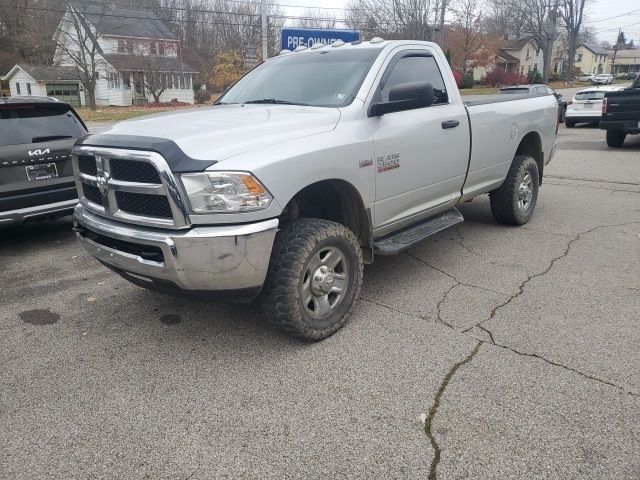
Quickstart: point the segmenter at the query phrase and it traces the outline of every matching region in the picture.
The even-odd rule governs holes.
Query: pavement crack
[[[408,250],[405,250],[405,253],[410,257],[422,263],[428,267],[448,277],[458,284],[453,287],[461,285],[482,290],[503,296],[505,296],[508,294],[491,289],[477,285],[472,284],[464,282],[459,279],[454,275],[433,265],[432,265],[423,259],[412,253]]]
[[[589,185],[579,185],[568,182],[547,182],[549,185],[564,186],[575,188],[593,189],[600,190],[615,192],[622,192],[640,194],[640,191],[636,190],[632,190],[623,188],[611,188]]]
[[[545,179],[548,178],[568,180],[586,182],[590,182],[607,184],[630,185],[640,186],[640,183],[624,181],[614,181],[599,179],[590,179],[574,177],[569,176],[551,175],[545,174]]]
[[[506,306],[523,294],[526,286],[531,280],[541,277],[549,273],[557,262],[568,256],[574,243],[583,238],[582,237],[599,229],[625,226],[640,223],[640,222],[636,221],[617,224],[600,225],[579,233],[570,239],[562,253],[558,256],[553,258],[547,267],[542,271],[532,275],[529,275],[518,287],[518,292],[511,296],[505,301],[493,308],[488,318],[483,319],[478,323],[462,331],[462,333],[467,333],[475,327],[479,327],[484,323],[492,319],[500,309]]]
[[[463,359],[452,366],[445,376],[441,384],[434,397],[432,405],[426,417],[424,429],[434,451],[429,473],[428,480],[436,480],[437,476],[437,468],[441,458],[441,448],[433,432],[433,421],[440,405],[442,396],[451,380],[459,368],[471,361],[478,352],[483,342],[478,341],[473,350]]]
[[[552,360],[535,353],[526,353],[504,344],[496,343],[490,331],[482,327],[478,327],[482,330],[489,334],[493,346],[504,349],[510,352],[520,356],[532,358],[540,360],[550,365],[561,368],[579,375],[580,376],[589,380],[593,381],[616,388],[631,396],[640,397],[640,393],[629,390],[622,386],[609,381],[584,372],[577,369]]]

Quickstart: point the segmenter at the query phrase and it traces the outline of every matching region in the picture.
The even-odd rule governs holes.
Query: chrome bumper
[[[95,215],[80,204],[75,208],[73,217],[78,238],[89,253],[133,282],[151,288],[158,283],[180,290],[204,292],[223,292],[259,290],[265,280],[274,239],[279,221],[274,219],[251,224],[193,228],[189,230],[165,230],[124,224]],[[148,259],[131,252],[143,246],[150,246],[163,253],[156,259]]]

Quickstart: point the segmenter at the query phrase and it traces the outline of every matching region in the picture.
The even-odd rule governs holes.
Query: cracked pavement
[[[0,478],[246,478],[631,479],[640,479],[640,138],[631,138],[624,149],[608,150],[600,129],[560,127],[559,150],[547,170],[534,219],[522,229],[497,225],[492,219],[486,196],[461,206],[465,222],[396,257],[379,257],[366,269],[362,296],[349,325],[326,341],[309,345],[284,337],[263,324],[255,308],[164,296],[135,287],[98,265],[76,244],[66,219],[1,232],[0,248]]]

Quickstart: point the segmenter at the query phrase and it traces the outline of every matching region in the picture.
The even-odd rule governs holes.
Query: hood
[[[302,137],[329,131],[334,129],[340,117],[340,111],[336,108],[307,107],[284,105],[223,105],[164,113],[142,117],[119,123],[100,134],[102,140],[109,135],[127,135],[153,137],[171,140],[189,157],[200,160],[218,161],[244,153]]]

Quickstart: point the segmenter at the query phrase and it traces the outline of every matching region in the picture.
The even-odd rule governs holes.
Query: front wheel
[[[559,121],[560,123],[564,123],[566,119],[566,107],[565,107],[561,109],[560,114]]]
[[[622,131],[611,130],[607,130],[606,135],[606,140],[609,147],[615,148],[619,148],[623,145],[626,138],[626,133]]]
[[[531,219],[537,200],[539,185],[539,172],[537,164],[533,157],[525,155],[516,155],[504,182],[500,188],[490,193],[490,201],[491,209],[495,219],[501,223],[515,225],[524,225]]]
[[[322,219],[304,218],[293,222],[277,233],[273,249],[269,270],[262,295],[262,310],[268,320],[286,333],[309,340],[321,340],[333,334],[346,323],[360,292],[363,275],[363,258],[360,245],[352,231],[340,224]]]

